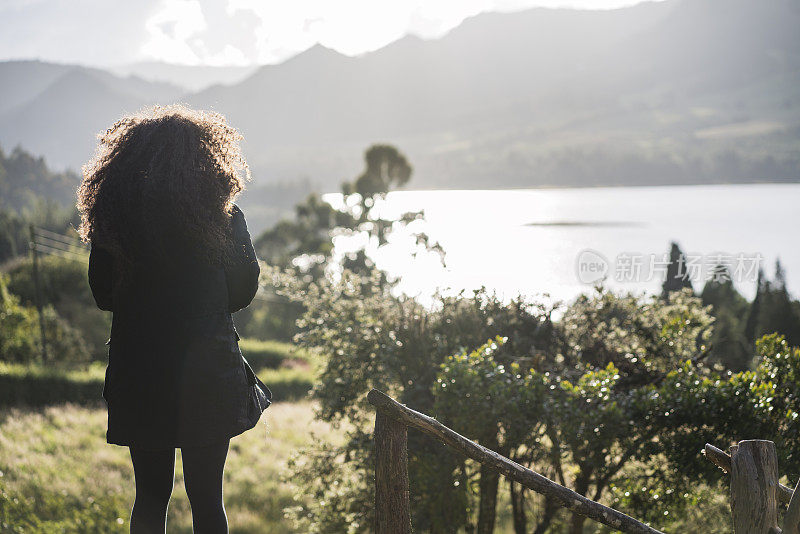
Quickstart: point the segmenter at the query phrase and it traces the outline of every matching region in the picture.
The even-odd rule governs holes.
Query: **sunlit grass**
[[[0,410],[0,532],[70,533],[127,533],[129,512],[134,497],[133,474],[127,449],[105,443],[106,413],[105,408],[83,407],[69,404],[33,410],[16,408]],[[298,532],[283,516],[283,509],[294,504],[292,486],[283,480],[290,455],[310,444],[312,434],[333,443],[341,441],[341,432],[313,418],[313,404],[307,400],[294,403],[277,403],[269,408],[258,427],[232,440],[225,475],[225,501],[232,533],[267,533],[286,534]],[[729,533],[729,498],[724,488],[701,486],[699,505],[691,507],[672,522],[668,531],[693,532],[703,528],[714,533]],[[182,469],[179,451],[176,460],[176,482],[169,514],[168,533],[191,533],[191,513],[182,480]],[[496,533],[511,534],[513,530],[506,481],[501,481]],[[542,510],[541,503],[528,510],[531,527]],[[555,522],[553,532],[559,532],[568,518],[563,512]],[[608,531],[587,521],[586,534]]]
[[[127,449],[105,443],[106,413],[105,408],[97,408],[63,405],[37,410],[5,409],[0,414],[0,532],[88,533],[127,532],[129,510],[134,498],[133,474]],[[312,403],[304,401],[296,403],[277,403],[268,409],[259,426],[232,440],[225,476],[225,501],[232,533],[289,533],[294,532],[283,516],[283,508],[292,503],[292,489],[280,479],[290,455],[310,442],[312,433],[327,440],[338,440],[338,434],[327,425],[313,419]],[[182,470],[179,453],[176,464],[176,482],[169,514],[168,533],[191,532],[191,513],[182,480]]]

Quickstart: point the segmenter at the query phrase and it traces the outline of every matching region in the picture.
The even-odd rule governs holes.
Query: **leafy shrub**
[[[261,369],[276,369],[288,362],[293,360],[297,360],[304,363],[311,363],[312,359],[312,355],[302,348],[290,343],[274,340],[261,340],[249,338],[244,338],[239,343],[240,347],[247,360],[254,368]]]
[[[309,392],[313,386],[313,373],[308,370],[299,368],[292,369],[286,368],[281,369],[266,369],[258,372],[259,378],[269,387],[273,394],[273,402],[284,402],[295,401],[307,397]]]
[[[40,327],[36,310],[31,306],[22,305],[18,297],[8,290],[6,275],[0,273],[0,361],[28,363],[39,360],[41,356]],[[84,362],[88,360],[89,355],[82,337],[78,331],[70,326],[50,305],[44,308],[44,321],[47,338],[48,355],[52,362]]]
[[[102,402],[102,394],[104,373],[102,365],[96,364],[83,371],[73,371],[36,365],[0,364],[0,406],[43,406],[68,402],[84,405],[98,404]]]
[[[98,405],[103,402],[102,395],[104,376],[104,365],[96,363],[82,370],[71,370],[48,366],[0,363],[0,406],[45,406],[69,402],[81,405]],[[259,369],[258,374],[262,381],[270,387],[275,402],[295,401],[306,397],[313,384],[313,372],[308,369],[299,368]]]
[[[87,263],[50,256],[41,258],[39,269],[43,304],[51,306],[63,320],[79,333],[85,342],[83,350],[89,352],[88,357],[100,361],[105,360],[107,352],[105,344],[110,330],[111,314],[100,310],[96,306],[88,284]],[[31,308],[35,303],[35,289],[30,258],[25,258],[16,262],[8,268],[8,287],[10,292],[19,297],[20,303]],[[83,355],[81,361],[86,360],[88,355]]]

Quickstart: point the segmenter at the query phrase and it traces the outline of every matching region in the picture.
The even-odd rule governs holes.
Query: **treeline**
[[[467,154],[428,164],[434,177],[432,183],[422,184],[423,188],[449,187],[454,188],[486,188],[488,184],[494,188],[633,186],[685,185],[739,183],[795,183],[800,181],[800,157],[790,152],[781,155],[763,154],[756,149],[746,152],[738,148],[705,149],[699,153],[695,147],[685,146],[679,151],[646,151],[635,147],[603,146],[574,146],[548,149],[513,148],[483,154],[476,161]],[[500,177],[497,173],[498,168],[505,169]]]
[[[763,268],[759,268],[756,293],[754,300],[749,302],[734,286],[731,266],[722,264],[715,266],[709,279],[698,294],[703,305],[709,307],[709,311],[714,320],[714,328],[708,351],[709,361],[718,364],[722,370],[743,371],[753,367],[755,341],[767,334],[779,333],[793,346],[800,346],[800,301],[794,300],[789,293],[786,284],[785,274],[780,260],[776,260],[773,279],[767,276]],[[672,243],[670,252],[671,262],[663,287],[662,294],[665,299],[672,292],[684,289],[694,292],[691,282],[679,272],[679,266],[687,265],[687,259],[676,243]]]
[[[78,215],[75,207],[76,199],[76,192],[80,179],[76,173],[70,171],[56,172],[49,169],[42,157],[35,157],[18,146],[7,154],[0,146],[0,263],[25,255],[29,252],[29,228],[31,224],[53,232],[77,236],[74,231],[78,223]]]
[[[72,171],[58,172],[51,171],[47,166],[43,157],[35,157],[18,146],[8,154],[0,147],[0,208],[12,209],[18,212],[36,208],[39,203],[45,200],[63,206],[69,206],[75,204],[75,192],[80,180],[79,176]]]

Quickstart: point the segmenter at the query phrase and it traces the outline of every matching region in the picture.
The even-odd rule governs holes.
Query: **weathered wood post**
[[[484,465],[490,465],[504,476],[553,500],[556,504],[627,534],[664,534],[659,531],[630,517],[623,513],[587,498],[497,453],[466,438],[432,418],[405,406],[378,390],[374,389],[368,393],[368,400],[377,410],[375,437],[376,447],[376,498],[377,534],[405,534],[411,532],[409,508],[409,490],[407,471],[406,427],[412,427],[440,441],[455,451]]]
[[[732,447],[731,462],[731,502],[734,530],[735,534],[768,534],[778,531],[777,510],[778,469],[776,449],[773,441],[761,440],[745,440]]]
[[[411,534],[409,494],[407,440],[407,426],[377,409],[374,435],[376,460],[375,508],[376,520],[376,534]]]

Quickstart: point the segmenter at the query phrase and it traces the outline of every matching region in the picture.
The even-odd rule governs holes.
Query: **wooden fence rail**
[[[407,426],[415,428],[470,458],[497,471],[512,480],[559,503],[563,507],[619,531],[630,534],[664,534],[659,531],[623,513],[587,498],[519,464],[464,437],[430,417],[406,407],[380,391],[374,389],[368,393],[368,400],[376,409],[375,439],[376,453],[376,534],[409,534],[411,530],[407,460]]]
[[[623,513],[591,500],[515,462],[470,440],[428,416],[406,407],[382,392],[374,389],[368,393],[368,401],[376,408],[375,439],[376,452],[375,495],[377,534],[410,534],[412,529],[410,516],[407,441],[407,427],[413,427],[464,455],[522,485],[555,501],[565,508],[624,533],[635,534],[663,534]],[[800,493],[779,483],[777,455],[774,443],[766,440],[744,440],[733,446],[731,455],[710,444],[705,445],[704,453],[707,459],[731,475],[731,504],[734,534],[800,534]],[[784,514],[783,528],[778,527],[779,503],[789,505]]]

